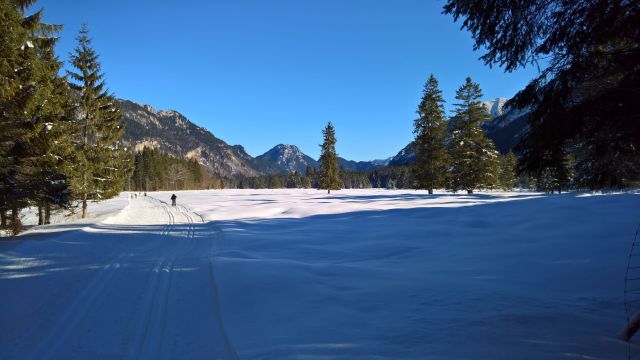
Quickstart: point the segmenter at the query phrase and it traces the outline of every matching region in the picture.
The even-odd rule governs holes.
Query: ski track
[[[131,314],[126,331],[130,335],[125,338],[120,357],[130,359],[146,358],[151,359],[168,358],[174,351],[168,337],[168,324],[176,294],[172,292],[176,276],[183,274],[185,260],[188,256],[205,257],[201,265],[208,273],[208,281],[213,295],[211,312],[215,315],[216,320],[215,329],[221,338],[212,342],[223,343],[217,354],[210,354],[213,359],[238,359],[237,354],[224,329],[219,299],[219,291],[215,277],[212,259],[213,253],[200,254],[196,251],[198,245],[196,219],[204,224],[202,217],[192,212],[183,205],[170,206],[165,202],[147,195],[144,201],[161,208],[166,215],[167,221],[156,234],[155,245],[149,248],[132,249],[140,252],[135,255],[142,260],[135,264],[147,267],[143,288],[132,302]],[[133,260],[134,252],[125,252],[109,258],[87,282],[62,313],[57,316],[53,322],[47,325],[48,331],[28,355],[27,359],[59,358],[60,352],[79,329],[79,325],[94,308],[99,299],[111,290],[117,291],[118,275],[126,265],[125,260]],[[216,228],[214,233],[203,226],[201,237],[210,242],[218,240],[222,237],[222,229]],[[185,222],[178,222],[178,218]]]

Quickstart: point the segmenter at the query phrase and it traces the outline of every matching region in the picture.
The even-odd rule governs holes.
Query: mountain
[[[412,141],[395,155],[391,159],[388,164],[388,166],[400,166],[407,165],[413,162],[416,158],[416,154],[415,143]]]
[[[485,101],[482,103],[493,118],[482,126],[488,138],[493,140],[498,151],[502,153],[506,153],[513,149],[518,142],[520,138],[528,129],[528,119],[529,109],[512,109],[505,106],[506,102],[510,99],[504,98],[497,98]],[[415,144],[411,142],[396,154],[387,165],[392,166],[400,166],[412,163],[415,159]]]
[[[295,145],[289,145],[279,144],[265,153],[257,157],[256,160],[270,164],[273,167],[271,173],[273,173],[273,168],[277,169],[276,173],[291,173],[295,171],[301,174],[305,174],[307,166],[315,168],[319,167],[319,162],[305,154]],[[351,161],[338,156],[338,164],[339,168],[349,171],[356,171],[361,172],[379,169],[387,165],[388,161],[384,160],[364,161]]]
[[[291,173],[296,172],[300,174],[305,174],[308,165],[314,168],[318,168],[318,162],[305,154],[295,145],[289,145],[279,144],[274,147],[260,156],[256,157],[257,160],[264,163],[271,164],[274,169],[277,169],[277,173]]]
[[[123,140],[127,145],[139,150],[146,146],[159,149],[164,152],[180,158],[194,158],[213,173],[223,176],[257,176],[270,169],[270,165],[262,163],[252,157],[239,145],[232,146],[215,136],[205,128],[197,126],[177,111],[171,110],[156,110],[148,105],[143,105],[127,100],[119,100],[119,105],[124,117],[123,122],[125,129]]]
[[[378,169],[385,167],[389,163],[385,160],[363,161],[359,161],[347,160],[341,157],[338,157],[338,162],[339,168],[349,171],[357,172],[361,172],[370,171]]]
[[[119,105],[124,118],[122,122],[125,128],[122,142],[138,151],[145,147],[157,148],[165,153],[181,158],[191,158],[196,160],[214,174],[227,177],[240,176],[254,176],[274,174],[286,174],[296,171],[301,174],[305,174],[307,166],[318,167],[318,162],[305,154],[296,145],[289,145],[279,144],[265,153],[255,158],[248,154],[241,145],[230,145],[215,136],[205,128],[196,125],[179,112],[172,110],[157,110],[149,105],[140,104],[127,100],[119,99]],[[384,167],[386,161],[362,161],[358,162],[339,158],[339,166],[343,169],[350,171],[367,171]]]
[[[503,115],[504,106],[505,104],[508,100],[507,98],[496,98],[491,100],[483,101],[482,103],[489,113],[491,114],[492,118],[495,118],[499,116]]]

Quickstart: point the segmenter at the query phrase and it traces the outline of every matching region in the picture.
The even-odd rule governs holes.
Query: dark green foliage
[[[205,180],[205,176],[202,175],[206,172],[200,164],[193,159],[181,159],[162,153],[158,150],[145,147],[142,151],[135,154],[133,161],[133,173],[127,185],[131,191],[185,190],[190,190],[221,187],[220,183],[211,179]]]
[[[331,122],[329,122],[323,132],[324,140],[322,145],[321,143],[321,154],[319,160],[320,166],[319,173],[319,189],[326,189],[329,194],[331,190],[337,190],[341,189],[342,185],[339,175],[338,159],[335,147],[336,143],[335,130]]]
[[[464,18],[463,27],[469,30],[475,39],[476,49],[484,48],[488,51],[482,58],[486,63],[503,65],[508,72],[529,64],[538,64],[542,58],[548,64],[536,78],[509,103],[517,108],[531,107],[532,111],[529,117],[530,131],[517,147],[521,157],[519,170],[535,176],[549,177],[548,173],[557,173],[566,152],[570,152],[577,162],[575,184],[580,187],[599,188],[624,187],[640,178],[640,115],[636,103],[640,96],[640,31],[640,4],[637,0],[549,1],[516,0],[512,1],[489,1],[449,0],[443,9],[457,19]]]
[[[450,138],[450,148],[452,161],[451,166],[449,187],[454,191],[465,190],[470,193],[477,188],[492,188],[498,185],[499,163],[498,153],[492,141],[485,137],[481,124],[490,119],[490,115],[483,106],[481,102],[482,94],[479,85],[475,83],[468,77],[465,84],[460,87],[456,94],[456,98],[460,103],[455,104],[455,113],[452,119],[453,127]]]
[[[513,153],[509,151],[506,155],[500,156],[500,166],[499,183],[500,187],[504,190],[512,190],[515,185],[517,181],[516,176],[516,172],[517,159]]]
[[[91,41],[88,35],[88,29],[85,24],[77,38],[78,44],[71,56],[71,63],[76,70],[67,72],[71,80],[70,85],[76,95],[77,108],[76,121],[77,138],[72,180],[72,186],[77,198],[82,200],[82,216],[87,218],[87,199],[99,200],[112,197],[122,190],[124,182],[132,165],[127,162],[128,156],[126,150],[117,143],[124,131],[120,125],[122,117],[115,99],[106,89],[97,54],[91,46]]]
[[[14,233],[21,232],[20,209],[29,205],[45,206],[49,209],[51,205],[66,206],[69,201],[63,166],[68,146],[68,139],[65,134],[65,122],[68,118],[69,98],[66,82],[57,75],[61,65],[54,54],[55,36],[62,26],[41,23],[42,11],[27,15],[27,10],[32,1],[18,1],[14,2],[0,1],[0,18],[2,25],[0,29],[0,156],[0,211],[4,220],[7,209],[12,211],[11,225]]]
[[[432,73],[424,87],[422,99],[418,107],[417,113],[420,117],[414,121],[414,130],[416,149],[416,160],[414,165],[416,184],[417,188],[427,189],[431,195],[434,188],[444,187],[446,182],[446,176],[450,162],[450,158],[445,143],[447,135],[447,123],[445,116],[442,93],[438,86],[438,82]]]

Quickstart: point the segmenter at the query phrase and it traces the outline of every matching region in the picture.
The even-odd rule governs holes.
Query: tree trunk
[[[431,189],[428,189],[428,194],[431,194],[429,195],[433,194],[433,189],[429,188]]]
[[[44,218],[43,207],[39,205],[38,208],[38,225],[43,225],[44,223]]]
[[[6,228],[7,226],[7,211],[5,210],[1,210],[0,213],[0,227],[2,228]]]
[[[87,196],[86,192],[84,195],[83,193],[82,211],[82,218],[87,218],[88,216]]]
[[[13,235],[18,235],[22,230],[22,226],[21,221],[19,215],[19,210],[17,206],[13,205],[12,208],[12,212],[11,216],[12,226]]]
[[[48,201],[45,205],[45,224],[50,224],[51,210],[51,205]]]
[[[467,192],[467,194],[473,194],[473,189],[468,189]]]

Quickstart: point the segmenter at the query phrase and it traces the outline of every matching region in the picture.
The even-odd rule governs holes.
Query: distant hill
[[[126,144],[139,151],[144,147],[156,148],[175,157],[195,159],[213,174],[227,177],[240,176],[255,176],[272,174],[305,173],[307,166],[318,167],[318,161],[304,154],[297,146],[280,144],[261,155],[254,158],[246,152],[242,145],[230,145],[215,136],[205,128],[196,125],[179,112],[172,110],[157,110],[150,106],[136,103],[128,100],[119,100],[119,105],[124,117],[123,122],[125,129],[123,140]],[[349,171],[366,171],[380,168],[386,165],[385,161],[362,161],[358,162],[339,158],[339,167]]]

